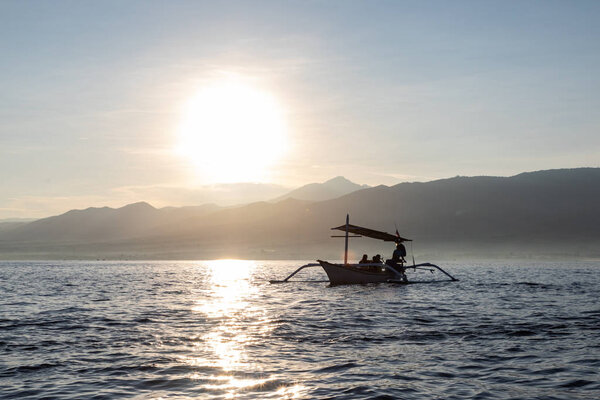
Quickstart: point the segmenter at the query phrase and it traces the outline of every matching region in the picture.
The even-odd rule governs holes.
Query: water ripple
[[[0,262],[0,398],[17,399],[208,398],[412,399],[433,398],[456,399],[591,399],[600,398],[600,341],[598,333],[600,318],[597,296],[600,291],[599,265],[592,263],[557,264],[529,262],[525,264],[481,263],[474,265],[455,263],[446,267],[462,279],[459,283],[403,286],[365,285],[330,288],[317,282],[270,285],[267,280],[283,277],[303,262],[221,261],[211,262]],[[323,272],[314,268],[305,279],[323,280]]]

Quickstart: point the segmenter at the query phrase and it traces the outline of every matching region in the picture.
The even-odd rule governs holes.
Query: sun
[[[185,104],[179,129],[178,151],[192,161],[205,182],[216,183],[251,182],[260,182],[269,180],[270,171],[283,156],[287,148],[287,130],[283,110],[275,97],[267,92],[238,81],[224,81],[203,87]]]

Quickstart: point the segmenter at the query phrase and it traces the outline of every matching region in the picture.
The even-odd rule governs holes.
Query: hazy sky
[[[248,152],[258,160],[277,155],[258,181],[293,187],[342,175],[358,183],[376,185],[463,175],[508,175],[531,170],[600,165],[600,1],[501,1],[273,1],[220,2],[210,1],[1,1],[0,9],[0,218],[44,216],[88,206],[116,206],[144,199],[157,206],[201,203],[204,186],[218,182],[221,175],[199,170],[196,161],[210,161],[216,170],[229,167],[229,181],[248,180]],[[188,155],[181,154],[180,131],[186,105],[207,87],[217,87],[232,79],[277,104],[279,118],[285,123],[285,150],[251,146],[244,138],[256,136],[254,131],[240,132],[237,139],[225,138],[226,146],[205,140],[188,147]],[[243,130],[248,121],[238,114],[248,106],[244,103],[228,112],[228,118]]]

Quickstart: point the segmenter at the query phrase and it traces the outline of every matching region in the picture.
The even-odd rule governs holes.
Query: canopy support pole
[[[347,265],[348,263],[348,247],[349,227],[349,215],[348,213],[346,217],[345,236],[345,247],[344,260],[344,264]]]

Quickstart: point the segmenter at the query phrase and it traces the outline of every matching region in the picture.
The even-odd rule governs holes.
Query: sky
[[[372,185],[431,180],[459,175],[509,176],[525,171],[559,168],[598,167],[600,158],[600,2],[596,1],[205,1],[88,1],[0,1],[0,218],[37,218],[91,206],[118,206],[145,200],[158,207],[203,204],[213,189],[239,182],[264,184],[269,188],[292,188],[342,175],[356,183]]]

